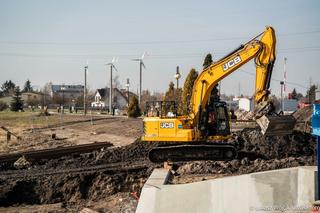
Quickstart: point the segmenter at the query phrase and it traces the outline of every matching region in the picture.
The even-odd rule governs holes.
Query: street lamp
[[[181,77],[181,75],[179,71],[179,66],[177,66],[176,70],[176,74],[173,76],[176,78],[177,82],[177,90],[179,87],[179,80]]]
[[[62,99],[63,97],[62,101],[61,112],[64,113],[64,92],[66,88],[64,84],[63,84],[60,89],[61,89],[62,93]]]
[[[129,92],[130,83],[129,82],[129,78],[127,78],[127,82],[125,86],[126,86],[127,90],[128,106],[129,106],[130,101]]]

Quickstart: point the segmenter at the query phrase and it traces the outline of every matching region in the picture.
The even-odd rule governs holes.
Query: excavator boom
[[[261,108],[266,109],[269,104],[268,99],[270,83],[274,64],[276,58],[275,53],[276,41],[275,30],[271,27],[267,27],[265,31],[227,55],[218,61],[212,64],[201,72],[194,84],[191,102],[191,117],[195,123],[194,125],[199,127],[201,119],[201,115],[205,109],[207,103],[212,90],[219,82],[248,62],[253,59],[256,66],[256,74],[254,98],[255,102],[256,112],[262,112]],[[264,119],[260,119],[258,123],[262,130],[262,133],[270,135],[285,134],[289,134],[291,133],[295,122],[292,116],[277,116],[275,112],[265,111],[262,115],[256,116],[259,118],[264,115]]]

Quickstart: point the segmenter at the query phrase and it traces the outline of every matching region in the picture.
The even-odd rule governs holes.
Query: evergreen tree
[[[316,86],[314,85],[312,85],[307,92],[307,93],[306,97],[308,101],[312,104],[313,104],[315,100],[316,90]]]
[[[214,102],[215,101],[219,101],[220,99],[218,87],[218,83],[216,86],[215,85],[211,92],[210,97],[208,101],[208,103]],[[204,60],[203,65],[203,69],[205,69],[210,66],[213,62],[212,56],[209,52],[209,54],[207,54]]]
[[[140,116],[141,114],[141,110],[139,106],[138,100],[134,95],[131,99],[129,106],[127,110],[127,113],[129,117],[133,117],[135,118]]]
[[[213,62],[212,56],[209,52],[209,54],[207,54],[204,60],[203,67],[204,69],[210,66]]]
[[[15,85],[10,79],[9,81],[5,81],[1,86],[2,94],[3,96],[7,96],[12,94],[16,86]]]
[[[172,82],[169,83],[169,88],[167,92],[166,92],[164,97],[164,101],[174,101],[176,100],[175,93],[174,83]]]
[[[10,105],[11,112],[12,111],[19,111],[19,110],[23,111],[23,100],[21,98],[21,94],[19,86],[17,86],[14,91],[13,99]]]
[[[291,98],[295,100],[297,100],[297,93],[295,88],[294,88],[291,94]]]
[[[23,92],[32,92],[33,90],[32,85],[31,87],[31,82],[29,79],[25,82]]]
[[[194,83],[198,76],[198,72],[193,68],[192,68],[189,73],[184,83],[181,100],[181,106],[179,112],[181,109],[181,114],[186,115],[189,113],[190,109],[190,104],[192,93]]]

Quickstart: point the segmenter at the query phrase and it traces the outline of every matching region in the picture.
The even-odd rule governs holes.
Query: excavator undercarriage
[[[167,161],[175,162],[186,161],[209,160],[231,160],[237,158],[237,152],[234,146],[229,143],[216,143],[212,142],[200,141],[201,142],[196,142],[192,144],[177,144],[167,143],[161,144],[150,151],[148,156],[150,161],[155,163],[159,163]]]

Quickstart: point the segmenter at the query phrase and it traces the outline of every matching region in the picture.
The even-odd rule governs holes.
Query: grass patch
[[[21,112],[14,112],[7,110],[8,111],[4,111],[0,112],[0,126],[30,128],[37,128],[46,127],[50,125],[53,125],[63,123],[70,121],[78,120],[82,120],[81,116],[75,116],[64,114],[61,116],[60,114],[56,114],[49,116],[39,116],[39,112],[33,112],[29,111]]]

